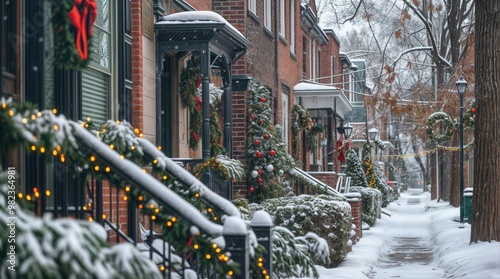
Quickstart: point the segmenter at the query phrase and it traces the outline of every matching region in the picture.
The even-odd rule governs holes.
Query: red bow
[[[95,0],[74,0],[74,4],[73,7],[67,15],[70,21],[76,29],[75,44],[79,55],[82,60],[88,60],[88,40],[92,35],[92,28],[97,16],[97,5]]]

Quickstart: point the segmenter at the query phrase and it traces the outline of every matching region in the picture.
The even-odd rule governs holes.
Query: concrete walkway
[[[391,235],[383,246],[380,252],[379,260],[377,265],[373,270],[369,278],[376,279],[404,278],[407,279],[423,279],[446,278],[445,272],[432,264],[433,258],[432,240],[429,228],[430,221],[428,216],[424,214],[425,208],[420,196],[414,195],[405,199],[401,198],[397,201],[400,206],[396,207],[392,207],[393,210],[391,218],[392,228],[386,232]]]

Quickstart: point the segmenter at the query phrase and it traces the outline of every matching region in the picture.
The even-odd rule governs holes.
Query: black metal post
[[[331,110],[328,110],[327,114],[328,116],[327,124],[328,126],[327,145],[327,170],[329,171],[333,171],[333,156],[332,137],[332,131],[333,133],[332,126],[332,118],[333,114]]]
[[[225,250],[231,254],[231,259],[235,262],[239,264],[240,274],[231,277],[237,279],[250,279],[249,262],[249,249],[248,245],[247,232],[243,230],[238,230],[241,228],[245,228],[245,225],[242,220],[236,217],[228,217],[224,224],[223,235],[226,243]],[[240,225],[235,223],[240,222]]]
[[[264,254],[263,259],[264,263],[263,264],[268,273],[268,274],[272,274],[272,246],[273,224],[272,220],[270,216],[267,212],[263,211],[257,211],[254,215],[251,222],[252,229],[256,235],[258,243],[263,246],[267,250]]]
[[[463,198],[464,184],[464,176],[463,171],[464,173],[463,156],[463,94],[459,93],[460,101],[460,151],[459,155],[460,167],[460,223],[464,223],[464,202]]]

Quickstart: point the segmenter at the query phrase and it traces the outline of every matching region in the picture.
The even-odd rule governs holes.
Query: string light
[[[205,256],[207,260],[210,260],[211,259],[211,255],[210,254],[206,254],[206,256]]]
[[[231,270],[229,270],[228,273],[229,276],[233,276],[234,272]]]
[[[156,216],[154,215],[152,215],[151,218],[151,220],[154,220],[152,221],[156,220]]]
[[[160,267],[160,271],[162,271],[162,273],[165,269],[165,266],[161,265]]]
[[[106,214],[102,214],[102,219],[106,219],[107,217],[107,215]]]
[[[31,199],[32,199],[30,195],[26,195],[26,199],[29,201],[31,201]]]
[[[167,180],[168,176],[167,178],[167,175],[165,175],[161,178],[164,180]]]
[[[126,186],[125,189],[126,192],[129,192],[130,191],[130,187],[128,186]]]
[[[48,190],[47,189],[45,193],[48,198],[51,194],[52,193]]]
[[[59,130],[59,126],[56,124],[54,124],[53,128],[55,131]]]
[[[40,151],[43,155],[44,154],[46,150],[43,146],[42,148],[41,146]]]
[[[100,169],[100,168],[97,164],[94,168],[94,169],[97,173]]]
[[[42,112],[38,112],[37,115],[38,117],[42,117]]]
[[[8,113],[9,116],[13,116],[14,115],[14,111],[13,110],[9,110]]]
[[[123,198],[124,201],[127,201],[128,199],[127,195],[126,197],[125,195]]]
[[[4,111],[5,110],[7,106],[6,103],[2,103],[1,107]]]
[[[32,145],[31,148],[32,151],[36,151],[36,146],[34,145]]]
[[[27,118],[23,118],[22,122],[24,123],[22,124],[27,124],[28,121]]]
[[[193,247],[196,251],[197,250],[199,249],[199,245],[198,244],[194,244]]]
[[[23,198],[23,194],[22,193],[18,193],[18,198],[21,199]]]
[[[57,114],[57,109],[55,108],[52,109],[53,114]]]
[[[110,170],[110,167],[106,167],[105,170],[106,172],[110,172],[111,168]]]
[[[90,159],[91,162],[93,162],[97,159],[93,156],[91,156]]]

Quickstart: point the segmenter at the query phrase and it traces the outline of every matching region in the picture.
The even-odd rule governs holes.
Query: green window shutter
[[[91,69],[82,71],[82,115],[84,120],[90,117],[91,120],[97,123],[103,123],[109,119],[109,76],[101,72]]]

